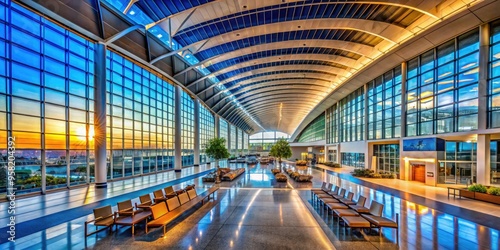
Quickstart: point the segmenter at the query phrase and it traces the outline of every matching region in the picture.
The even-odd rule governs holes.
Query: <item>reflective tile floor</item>
[[[90,236],[86,240],[83,236],[83,225],[85,220],[93,218],[89,213],[77,218],[16,239],[16,245],[0,243],[0,249],[93,249],[364,249],[499,249],[499,230],[489,228],[410,201],[399,198],[340,178],[325,171],[309,168],[304,171],[314,175],[313,183],[304,184],[289,180],[287,184],[277,183],[270,171],[271,166],[248,166],[244,174],[231,182],[222,182],[215,200],[198,207],[183,217],[168,225],[166,236],[162,236],[161,229],[155,229],[145,234],[143,225],[136,225],[136,236],[131,236],[131,227],[119,227],[111,233],[105,232]],[[395,219],[396,212],[400,214],[400,245],[396,245],[396,229],[384,229],[380,238],[376,231],[351,231],[337,225],[337,221],[311,200],[309,188],[320,186],[323,180],[338,184],[354,192],[356,198],[360,193],[368,198],[367,207],[373,199],[385,203],[384,216]],[[200,192],[214,184],[201,182],[201,178],[194,178],[175,185],[181,187],[189,183],[195,183]],[[232,168],[244,166],[231,164]]]

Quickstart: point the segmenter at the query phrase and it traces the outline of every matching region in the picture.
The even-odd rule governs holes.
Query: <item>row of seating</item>
[[[153,192],[153,200],[149,193],[139,197],[140,204],[135,203],[135,208],[132,204],[132,199],[117,203],[118,211],[114,212],[110,205],[93,209],[94,219],[85,222],[84,228],[86,237],[106,229],[112,230],[114,224],[116,228],[118,225],[131,226],[133,235],[135,232],[135,225],[144,221],[146,222],[146,233],[147,229],[148,220],[151,216],[154,221],[155,219],[155,215],[153,211],[153,207],[158,206],[165,205],[169,202],[172,203],[171,210],[172,210],[189,201],[193,200],[193,204],[201,201],[204,203],[205,198],[210,199],[210,195],[219,189],[217,188],[212,188],[202,194],[203,196],[196,195],[195,184],[189,185],[184,189],[176,190],[171,186]],[[92,223],[96,227],[94,231],[88,234],[88,225]],[[179,206],[175,207],[175,202],[177,199]],[[191,204],[188,208],[192,208]]]
[[[345,189],[341,188],[330,183],[323,182],[322,187],[320,188],[311,189],[312,201],[318,203],[323,209],[327,209],[327,213],[329,216],[331,210],[333,216],[338,218],[339,225],[341,225],[341,220],[346,227],[362,229],[367,228],[371,230],[373,228],[377,228],[380,236],[382,231],[381,228],[384,227],[395,228],[397,232],[396,242],[399,243],[399,214],[396,214],[396,221],[386,218],[382,216],[384,205],[375,201],[371,202],[370,208],[365,207],[366,198],[360,195],[356,201],[353,200],[354,194],[355,193],[349,192]]]

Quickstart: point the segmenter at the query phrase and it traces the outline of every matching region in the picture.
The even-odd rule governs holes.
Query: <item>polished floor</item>
[[[232,182],[222,182],[215,200],[196,208],[182,218],[169,225],[166,235],[162,236],[161,228],[145,234],[143,225],[136,226],[136,235],[132,237],[130,227],[120,227],[111,233],[103,232],[84,239],[83,234],[83,222],[92,217],[88,212],[81,215],[81,210],[74,210],[82,205],[81,197],[63,206],[76,208],[69,210],[68,215],[78,216],[53,225],[46,225],[44,229],[31,232],[17,238],[15,244],[0,244],[0,249],[179,249],[382,249],[499,249],[499,230],[487,227],[433,208],[431,202],[424,205],[412,201],[412,196],[400,197],[355,183],[330,171],[309,168],[300,170],[314,175],[313,183],[297,183],[291,180],[287,184],[277,183],[270,171],[271,166],[246,166],[247,171]],[[373,199],[385,203],[384,216],[394,218],[399,213],[400,219],[400,245],[396,245],[396,229],[383,229],[383,236],[379,237],[376,231],[352,231],[338,226],[336,219],[311,200],[309,188],[320,186],[323,180],[335,183],[355,193],[356,198],[360,193],[368,198],[367,207]],[[215,184],[203,183],[199,177],[208,169],[202,168],[191,173],[173,177],[167,181],[178,181],[174,187],[181,187],[194,182],[201,191]],[[110,200],[123,198],[122,192],[136,192],[141,194],[164,183],[156,183],[150,187],[144,188],[142,184],[135,188],[133,183],[128,186],[131,190],[112,192],[93,199],[91,204],[105,202]],[[51,215],[53,211],[60,211],[58,206],[48,209],[45,200],[56,194],[51,194],[43,198],[30,198],[26,199],[39,199],[37,205],[30,208],[37,219],[25,220],[27,224]],[[232,165],[232,167],[240,167],[244,165]],[[25,217],[31,217],[28,211]]]

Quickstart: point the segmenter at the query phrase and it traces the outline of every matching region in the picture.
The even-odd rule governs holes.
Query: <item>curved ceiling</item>
[[[121,0],[124,4],[122,10],[125,15],[135,6],[155,22],[151,25],[159,27],[169,33],[172,39],[184,48],[174,52],[183,53],[187,51],[197,59],[192,65],[173,73],[177,78],[193,70],[203,69],[208,72],[185,84],[189,88],[217,113],[235,125],[241,123],[252,124],[253,132],[278,130],[291,135],[316,105],[375,60],[439,21],[452,12],[465,6],[467,1],[452,0],[444,1],[439,0],[419,1],[404,0],[396,1],[377,1],[265,0]]]

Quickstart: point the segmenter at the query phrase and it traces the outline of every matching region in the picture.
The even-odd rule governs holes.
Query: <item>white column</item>
[[[477,174],[477,178],[476,182],[484,185],[489,186],[490,184],[491,165],[490,164],[490,134],[485,135],[481,134],[477,136],[477,163],[476,168]]]
[[[174,166],[175,172],[181,172],[182,166],[182,152],[181,135],[182,131],[181,126],[181,108],[182,94],[182,90],[180,86],[176,86],[175,91],[175,108],[174,112],[175,128],[175,134],[174,155],[175,159],[174,162]]]
[[[98,43],[95,48],[95,64],[95,71],[94,82],[95,86],[94,91],[94,139],[95,161],[95,184],[96,188],[107,188],[107,176],[106,153],[107,148],[106,135],[106,47],[103,43]]]
[[[198,99],[194,100],[194,166],[199,166],[200,164],[200,102]]]

